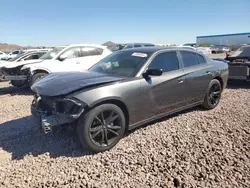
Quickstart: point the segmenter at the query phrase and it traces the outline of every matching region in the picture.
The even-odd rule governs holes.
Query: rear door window
[[[81,51],[80,55],[81,57],[92,56],[101,55],[103,53],[103,49],[99,48],[91,47],[81,47]]]
[[[180,52],[182,59],[184,68],[193,66],[198,65],[200,64],[196,53],[194,53],[186,51],[180,51]]]
[[[206,63],[205,58],[202,56],[198,54],[197,55],[197,59],[198,57],[199,64],[203,64]]]
[[[33,54],[28,56],[23,60],[29,60],[38,59],[39,58],[38,54]]]
[[[133,46],[135,47],[142,47],[142,46],[137,44],[135,45]]]

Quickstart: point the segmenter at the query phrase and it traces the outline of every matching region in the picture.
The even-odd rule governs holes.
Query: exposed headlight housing
[[[54,104],[54,109],[56,113],[63,114],[68,114],[72,116],[73,117],[79,117],[82,113],[84,110],[84,106],[86,105],[82,102],[74,98],[63,98],[65,99],[60,99],[55,101]]]

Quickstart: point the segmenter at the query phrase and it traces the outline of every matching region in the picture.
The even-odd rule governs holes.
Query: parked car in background
[[[225,58],[225,60],[229,61],[228,66],[229,64],[229,79],[236,80],[241,80],[250,81],[250,45],[247,45],[240,48],[232,55]]]
[[[114,46],[108,48],[113,52],[121,50],[127,45],[125,44],[117,44]]]
[[[142,47],[151,47],[156,45],[149,43],[128,43],[126,44],[118,44],[110,48],[111,51],[113,52],[125,49],[133,48]]]
[[[128,45],[127,43],[123,49],[135,48],[142,47],[152,47],[156,45],[149,43],[128,43]]]
[[[196,47],[196,50],[201,52],[205,54],[212,54],[212,49],[211,51],[210,47]]]
[[[8,53],[0,59],[4,60],[8,60],[11,59],[20,54],[24,53],[24,51],[20,50],[16,50],[14,51],[8,52]]]
[[[222,51],[226,53],[229,52],[230,52],[230,48],[228,47],[224,47],[223,46]]]
[[[61,46],[53,48],[53,50],[49,51],[38,59],[34,60],[19,61],[19,62],[12,63],[8,61],[4,61],[0,62],[0,75],[1,80],[5,80],[6,79],[1,77],[3,77],[2,73],[3,74],[1,69],[6,68],[9,70],[5,70],[5,75],[12,76],[12,80],[15,80],[19,83],[18,86],[19,87],[28,85],[29,81],[27,78],[27,69],[23,70],[21,69],[26,65],[33,64],[42,62],[42,61],[51,59],[63,49],[65,48],[64,46]],[[6,66],[8,67],[5,67]]]
[[[27,62],[25,61],[39,62],[34,60],[37,60],[42,56],[47,53],[49,49],[41,49],[43,50],[35,51],[29,51],[19,55],[9,60],[2,63],[0,63],[0,80],[3,81],[11,81],[11,83],[13,86],[20,87],[24,85],[24,81],[20,80],[21,77],[19,76],[20,72],[21,66]]]
[[[215,54],[219,53],[223,53],[223,47],[219,46],[214,46],[210,48],[212,53]]]
[[[5,54],[7,53],[0,51],[0,52],[0,60],[7,55]]]
[[[51,59],[42,61],[42,62],[34,64],[29,64],[22,67],[23,75],[25,79],[30,86],[38,80],[50,73],[55,72],[62,72],[79,71],[83,71],[88,69],[96,63],[105,57],[112,53],[106,46],[97,45],[93,44],[75,44],[68,46],[62,50],[56,55]]]
[[[214,109],[219,103],[223,89],[226,87],[228,76],[228,65],[222,62],[213,60],[199,52],[182,48],[146,47],[148,48],[134,48],[120,51],[113,53],[100,61],[88,70],[88,72],[54,73],[48,75],[37,82],[31,87],[36,94],[31,106],[32,113],[43,128],[45,133],[51,132],[54,127],[64,124],[69,124],[76,125],[76,129],[81,142],[85,146],[90,150],[100,152],[111,149],[123,136],[126,131],[137,127],[151,121],[165,116],[194,106],[201,105],[206,109]]]

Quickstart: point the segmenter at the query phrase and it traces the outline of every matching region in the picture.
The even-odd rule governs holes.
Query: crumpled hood
[[[9,61],[0,61],[0,68],[1,68],[10,63]]]
[[[54,96],[65,95],[69,93],[79,89],[83,89],[87,87],[106,83],[118,81],[125,79],[124,77],[119,77],[111,76],[104,74],[92,72],[61,72],[59,73],[52,73],[35,83],[31,88],[32,90],[40,95],[47,96]]]
[[[4,65],[5,68],[12,68],[19,67],[19,66],[31,64],[38,63],[42,62],[44,60],[38,59],[34,60],[29,60],[17,62],[9,62],[9,63]]]

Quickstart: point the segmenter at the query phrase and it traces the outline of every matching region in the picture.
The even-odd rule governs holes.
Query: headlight
[[[55,111],[56,113],[67,114],[76,115],[82,112],[83,112],[85,104],[80,101],[76,100],[78,99],[70,98],[64,98],[66,99],[62,99],[55,101],[54,106]]]

